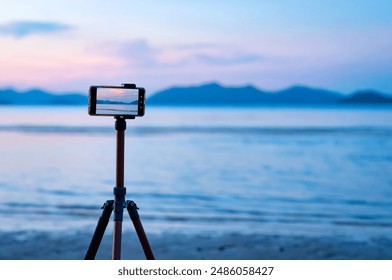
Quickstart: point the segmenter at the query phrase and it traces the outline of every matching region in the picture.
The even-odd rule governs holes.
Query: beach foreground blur
[[[244,235],[234,234],[216,235],[156,234],[150,235],[150,242],[156,259],[163,260],[258,260],[266,259],[275,260],[343,260],[347,259],[356,260],[392,260],[392,239],[378,238],[366,240],[355,240],[345,237],[318,237],[263,235]],[[40,232],[28,233],[27,232],[0,233],[0,259],[17,260],[83,260],[91,238],[90,233],[80,232],[69,234],[65,233],[51,234]],[[135,234],[127,233],[123,234],[122,259],[145,259],[143,252]],[[104,237],[95,259],[111,259],[111,233]]]

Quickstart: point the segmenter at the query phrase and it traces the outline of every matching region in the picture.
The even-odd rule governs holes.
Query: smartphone
[[[89,116],[113,116],[136,117],[144,116],[145,110],[145,89],[131,84],[120,86],[90,86],[89,90],[88,109]]]

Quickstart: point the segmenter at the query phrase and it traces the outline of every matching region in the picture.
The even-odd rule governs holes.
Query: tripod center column
[[[125,136],[126,122],[124,118],[119,118],[119,116],[116,120],[115,124],[115,128],[117,132],[116,142],[116,187],[124,187],[124,164],[125,142]]]
[[[121,239],[122,231],[123,211],[125,204],[125,199],[126,189],[124,186],[124,157],[125,137],[126,122],[124,118],[120,117],[116,117],[115,128],[117,132],[117,136],[116,155],[116,185],[113,190],[114,196],[114,222],[113,245],[113,259],[117,260],[121,259]]]

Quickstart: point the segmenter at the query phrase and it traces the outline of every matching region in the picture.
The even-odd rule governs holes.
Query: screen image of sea
[[[137,115],[138,111],[137,109],[138,109],[137,105],[129,105],[109,104],[97,104],[96,111],[97,115]]]
[[[97,96],[96,113],[100,115],[138,115],[138,89],[110,88],[97,88]]]

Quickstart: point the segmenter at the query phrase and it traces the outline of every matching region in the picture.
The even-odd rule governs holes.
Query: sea
[[[317,236],[340,235],[356,238],[390,237],[392,233],[392,107],[372,106],[336,107],[147,107],[145,116],[128,121],[125,136],[125,174],[126,200],[132,200],[138,205],[140,217],[146,231],[152,233],[180,232],[185,233],[228,233]],[[0,110],[0,232],[33,231],[93,231],[101,213],[101,207],[106,200],[113,199],[113,190],[115,186],[116,134],[113,117],[91,117],[84,106],[73,107],[3,106]],[[125,210],[123,223],[131,223]]]

